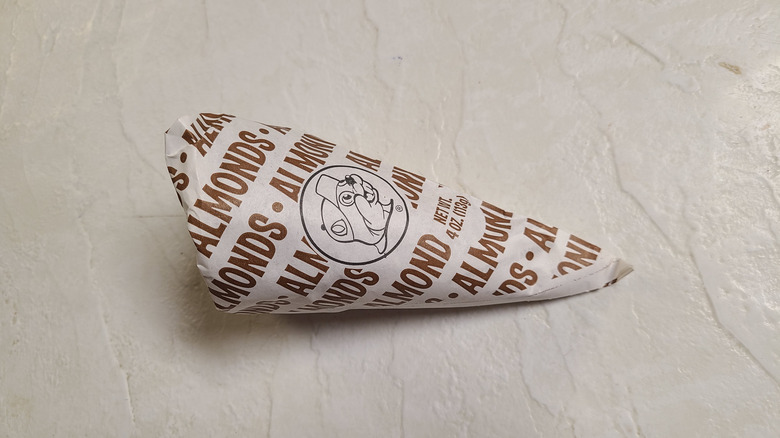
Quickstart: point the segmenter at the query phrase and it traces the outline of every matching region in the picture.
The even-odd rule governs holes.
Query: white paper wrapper
[[[337,312],[352,309],[458,307],[550,299],[591,291],[612,284],[632,270],[629,265],[602,252],[597,245],[538,220],[518,215],[377,159],[367,157],[301,131],[239,119],[231,115],[203,113],[193,117],[181,117],[166,133],[166,152],[169,173],[187,215],[188,228],[198,251],[198,265],[218,310],[236,313],[272,313]]]

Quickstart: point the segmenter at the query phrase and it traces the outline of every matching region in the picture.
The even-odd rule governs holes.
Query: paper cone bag
[[[189,232],[197,250],[197,262],[217,309],[235,313],[271,313],[337,312],[352,309],[462,307],[558,298],[607,287],[632,270],[626,263],[603,252],[600,246],[535,218],[524,217],[377,159],[370,158],[302,131],[240,119],[230,115],[205,113],[180,119],[165,133],[168,170],[186,215]]]

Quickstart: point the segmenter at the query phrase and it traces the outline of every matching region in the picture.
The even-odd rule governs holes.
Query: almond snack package
[[[591,291],[613,284],[632,270],[628,264],[603,252],[596,244],[536,219],[521,216],[382,161],[359,154],[302,131],[245,120],[226,114],[205,113],[180,118],[165,134],[168,171],[187,217],[188,229],[197,250],[197,264],[217,309],[233,313],[281,313],[338,312],[353,309],[463,307],[558,298]]]

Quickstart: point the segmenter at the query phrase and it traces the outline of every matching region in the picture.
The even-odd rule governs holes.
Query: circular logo
[[[409,215],[405,201],[395,188],[387,181],[374,173],[354,166],[330,166],[315,172],[306,182],[302,190],[300,208],[304,230],[309,241],[321,254],[335,261],[350,265],[368,264],[386,257],[398,246],[407,231]]]

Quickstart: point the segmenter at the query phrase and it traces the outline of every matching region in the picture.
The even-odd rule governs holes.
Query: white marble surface
[[[279,1],[0,1],[0,340],[0,436],[204,436],[344,437],[535,436],[775,437],[780,435],[780,12],[776,0],[584,1]],[[554,302],[450,311],[377,311],[301,317],[225,315],[214,310],[194,263],[194,250],[163,161],[163,131],[180,115],[202,111],[227,112],[251,119],[296,126],[517,211],[585,235],[632,263],[636,271],[613,288]]]

